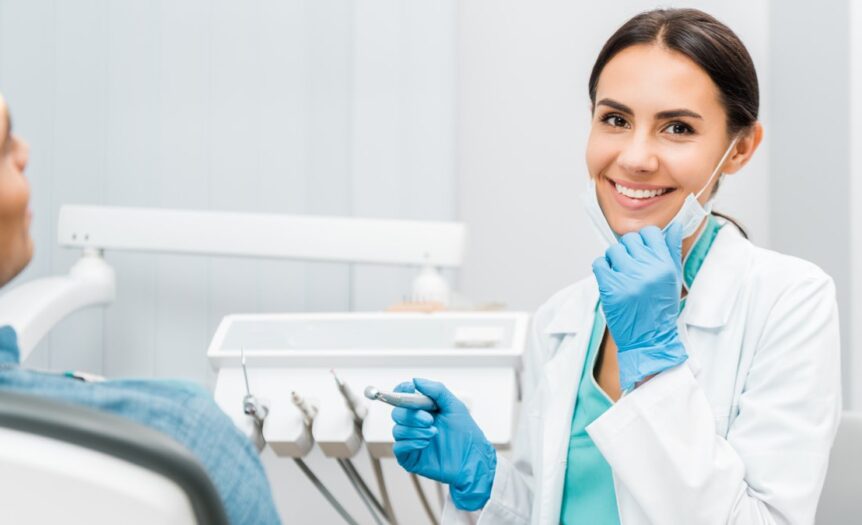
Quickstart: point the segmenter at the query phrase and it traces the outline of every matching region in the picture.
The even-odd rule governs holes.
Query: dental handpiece
[[[263,434],[263,426],[268,414],[268,406],[251,393],[248,378],[244,348],[241,348],[241,364],[246,390],[246,394],[243,398],[243,412],[254,420],[254,431],[251,438],[259,454],[265,448],[266,444],[266,440]]]
[[[329,369],[336,383],[337,387],[353,417],[355,423],[360,429],[364,419],[367,414],[367,408],[362,403],[359,397],[356,396],[350,388],[336,373],[334,369]]]
[[[396,407],[400,407],[430,411],[437,411],[436,403],[430,398],[420,393],[411,393],[382,391],[377,388],[372,386],[367,386],[364,393],[368,399],[381,401]]]
[[[313,404],[305,399],[295,391],[291,391],[291,397],[293,404],[301,411],[306,426],[310,429],[318,412],[317,407]]]

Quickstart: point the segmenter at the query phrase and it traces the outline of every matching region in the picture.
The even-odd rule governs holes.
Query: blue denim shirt
[[[191,382],[175,380],[129,379],[95,382],[85,382],[65,375],[27,370],[19,367],[19,352],[16,333],[10,326],[1,326],[0,331],[0,389],[49,398],[64,402],[87,406],[125,417],[165,433],[189,449],[203,464],[220,495],[230,522],[234,525],[257,524],[263,525],[280,523],[273,500],[269,484],[257,453],[250,442],[218,407],[211,396],[204,388]]]

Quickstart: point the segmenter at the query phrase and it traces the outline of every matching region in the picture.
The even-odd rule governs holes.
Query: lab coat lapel
[[[702,348],[691,338],[689,328],[693,327],[710,332],[718,332],[728,323],[742,286],[743,281],[742,277],[748,270],[752,256],[752,246],[739,232],[735,227],[727,225],[720,230],[693,283],[686,300],[686,305],[678,321],[679,334],[689,357],[687,364],[695,376],[699,376],[702,369]]]
[[[549,524],[558,522],[564,482],[567,447],[576,395],[591,331],[598,294],[597,284],[591,279],[590,284],[584,287],[563,305],[544,331],[548,334],[563,337],[559,346],[543,367],[544,380],[547,386],[547,395],[543,413],[543,425],[541,497],[541,514],[539,522]]]
[[[722,328],[728,322],[743,282],[742,276],[746,274],[752,258],[752,246],[733,225],[725,225],[719,232],[694,281],[686,300],[686,305],[681,317],[686,325],[710,329]]]

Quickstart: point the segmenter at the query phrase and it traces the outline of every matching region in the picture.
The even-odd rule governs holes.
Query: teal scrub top
[[[597,302],[595,319],[582,372],[572,419],[560,521],[561,525],[620,525],[611,468],[586,432],[586,427],[612,406],[613,402],[597,383],[593,373],[606,326]],[[710,215],[706,226],[686,259],[683,271],[685,285],[689,290],[722,224]],[[681,309],[685,302],[683,298]]]

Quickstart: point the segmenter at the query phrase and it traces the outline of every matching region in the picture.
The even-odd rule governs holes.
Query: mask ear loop
[[[695,195],[698,200],[703,193],[710,185],[715,176],[720,172],[723,165],[738,142],[741,137],[741,134],[737,134],[732,140],[729,146],[721,158],[716,167],[713,171],[708,180],[702,189]]]
[[[694,197],[698,200],[703,193],[710,185],[715,176],[720,172],[723,165],[729,156],[731,152],[740,139],[742,134],[740,133],[734,137],[704,186]],[[684,269],[689,253],[683,258],[682,265]],[[687,295],[688,289],[684,279],[682,285]]]

